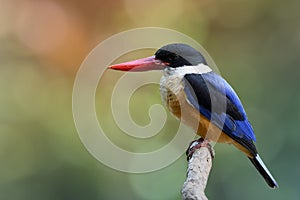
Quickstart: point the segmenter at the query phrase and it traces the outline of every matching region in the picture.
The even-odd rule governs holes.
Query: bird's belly
[[[182,89],[179,93],[175,94],[170,91],[165,91],[165,94],[162,94],[163,99],[167,107],[171,113],[185,124],[191,127],[197,134],[206,139],[210,141],[218,142],[223,143],[232,143],[232,139],[224,133],[216,126],[212,123],[196,109],[189,103],[188,103],[186,99],[185,93]]]

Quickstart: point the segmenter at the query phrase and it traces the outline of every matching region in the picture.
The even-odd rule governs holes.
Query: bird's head
[[[185,44],[177,43],[175,44],[171,44],[161,47],[153,56],[136,60],[109,66],[110,69],[125,71],[138,71],[159,70],[164,69],[169,67],[173,68],[185,66],[195,66],[201,64],[207,65],[206,61],[202,54],[190,46]]]

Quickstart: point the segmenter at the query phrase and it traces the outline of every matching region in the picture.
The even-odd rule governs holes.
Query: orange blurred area
[[[120,8],[117,2],[105,1],[92,1],[89,5],[80,1],[73,1],[69,3],[62,1],[56,1],[44,0],[38,1],[34,0],[12,1],[6,1],[4,0],[0,2],[4,5],[0,8],[2,17],[8,20],[2,20],[2,34],[9,34],[15,38],[19,44],[26,48],[37,58],[43,63],[47,64],[52,67],[57,67],[60,69],[74,74],[89,51],[99,42],[109,35],[113,28],[111,22],[114,12],[108,11],[112,9],[115,11]]]

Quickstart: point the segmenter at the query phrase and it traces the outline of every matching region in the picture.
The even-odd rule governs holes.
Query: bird
[[[152,70],[162,70],[163,74],[160,83],[160,89],[162,100],[170,112],[177,118],[187,125],[192,127],[199,136],[210,142],[216,142],[232,144],[246,155],[271,188],[278,188],[278,184],[260,157],[254,143],[256,140],[253,128],[249,121],[244,108],[237,94],[227,81],[210,68],[204,56],[194,48],[184,43],[172,43],[164,46],[157,50],[153,56],[108,66],[109,69],[123,71],[141,72]]]

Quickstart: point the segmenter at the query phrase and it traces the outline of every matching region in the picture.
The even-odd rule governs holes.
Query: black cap
[[[160,48],[155,54],[155,58],[160,60],[164,62],[164,63],[168,63],[168,66],[174,68],[184,66],[195,66],[200,64],[204,64],[207,65],[207,63],[203,55],[192,47],[186,44],[178,43],[174,43],[176,44],[169,44]]]

